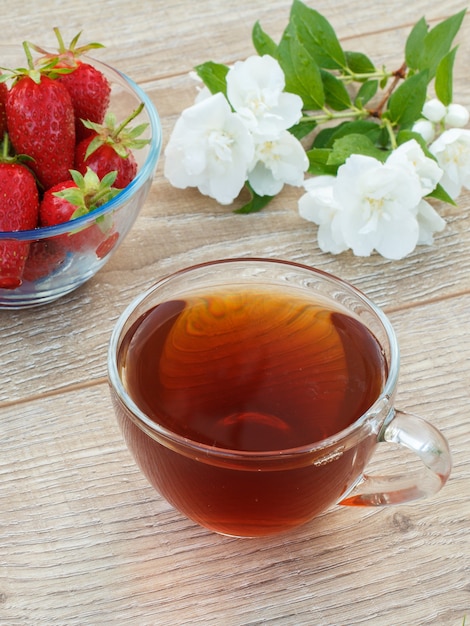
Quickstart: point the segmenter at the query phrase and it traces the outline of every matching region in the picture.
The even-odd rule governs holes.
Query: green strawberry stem
[[[114,138],[118,137],[124,128],[134,119],[138,116],[143,109],[144,107],[144,103],[142,102],[121,124],[117,127],[112,136]]]
[[[76,58],[92,49],[103,48],[104,46],[103,44],[95,42],[86,44],[86,45],[79,47],[75,47],[83,31],[78,32],[75,36],[71,41],[68,47],[65,46],[62,36],[58,27],[54,27],[53,30],[56,36],[59,46],[58,50],[61,55],[65,54],[65,55],[69,54]]]
[[[73,219],[87,214],[112,199],[123,190],[112,186],[117,176],[117,171],[112,171],[107,174],[100,180],[96,173],[89,167],[84,176],[79,172],[75,170],[70,170],[71,175],[75,186],[66,188],[60,191],[54,192],[54,195],[67,201],[76,208],[71,217]]]
[[[2,156],[1,160],[2,162],[6,162],[9,158],[9,148],[10,150],[9,143],[9,138],[7,133],[5,133],[4,136],[2,144]]]
[[[90,142],[86,150],[85,159],[86,159],[101,146],[105,144],[111,145],[120,157],[128,158],[128,151],[142,148],[151,141],[148,139],[139,139],[140,135],[147,129],[148,123],[141,124],[129,129],[128,126],[132,120],[136,118],[144,108],[144,103],[140,103],[138,107],[123,121],[118,125],[116,125],[116,116],[111,112],[107,114],[103,125],[97,124],[86,120],[82,120],[84,126],[94,131],[96,135]]]
[[[32,55],[28,42],[24,41],[22,45],[25,52],[28,66],[28,71],[23,73],[28,75],[35,83],[39,84],[41,79],[41,72],[37,69],[36,69],[34,65],[34,61]]]
[[[77,43],[82,33],[82,30],[72,39],[68,47],[65,44],[60,31],[59,27],[54,27],[53,30],[56,36],[59,45],[57,52],[52,53],[41,47],[35,44],[29,44],[33,50],[34,50],[44,56],[39,60],[42,65],[47,64],[52,60],[56,63],[60,61],[65,63],[72,68],[76,66],[76,59],[90,50],[104,47],[103,44],[95,42],[77,47]]]
[[[28,168],[27,164],[29,162],[34,161],[34,159],[28,155],[24,154],[15,154],[10,141],[9,135],[5,131],[1,144],[1,148],[0,163],[17,163],[21,164],[29,169],[35,178],[36,177],[33,171]]]

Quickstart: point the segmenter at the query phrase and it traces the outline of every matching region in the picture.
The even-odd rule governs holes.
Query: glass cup
[[[273,259],[241,258],[214,261],[187,268],[166,277],[137,298],[121,315],[111,336],[108,357],[109,380],[113,405],[127,446],[150,483],[180,512],[203,526],[224,535],[253,537],[280,533],[305,523],[335,504],[374,506],[400,504],[434,494],[444,485],[451,471],[451,457],[446,438],[429,422],[394,408],[399,364],[399,351],[394,331],[386,315],[356,288],[336,277],[304,265]],[[366,468],[378,444],[389,442],[410,449],[421,461],[421,471],[380,477],[366,474]],[[311,440],[295,440],[297,432],[317,422],[331,423],[323,436],[312,429]],[[298,364],[317,342],[309,333],[315,328],[324,329],[321,341],[336,341]],[[320,421],[316,398],[334,393],[342,400],[324,405]],[[377,347],[373,358],[382,360],[374,371],[365,348],[366,340]],[[356,403],[357,382],[369,389],[369,396]],[[334,381],[328,372],[347,367]],[[356,375],[354,390],[342,388]],[[304,317],[315,309],[314,318]],[[229,439],[222,438],[230,427]]]

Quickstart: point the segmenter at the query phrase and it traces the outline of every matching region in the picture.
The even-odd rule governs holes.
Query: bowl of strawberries
[[[21,308],[46,304],[76,289],[97,273],[112,256],[133,225],[147,197],[161,150],[161,127],[157,111],[148,95],[124,73],[88,55],[101,44],[78,45],[78,36],[66,47],[59,31],[54,28],[58,41],[57,50],[50,51],[26,42],[15,51],[4,49],[0,65],[0,308]],[[21,58],[18,52],[23,54],[23,66],[14,63],[13,59]]]

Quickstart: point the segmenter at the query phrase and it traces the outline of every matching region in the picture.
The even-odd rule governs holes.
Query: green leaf
[[[341,69],[346,67],[346,57],[333,28],[326,18],[315,10],[307,6],[299,0],[294,0],[291,8],[290,19],[290,25],[295,25],[296,36],[310,52],[320,67],[327,69]]]
[[[330,175],[335,176],[337,172],[337,166],[328,163],[332,150],[324,148],[313,148],[306,152],[309,162],[308,172],[313,175]]]
[[[347,51],[345,52],[346,62],[349,70],[355,74],[363,74],[370,73],[376,71],[375,67],[371,60],[364,54],[360,52]]]
[[[336,127],[324,129],[318,133],[314,143],[315,147],[322,148],[331,148],[336,140],[351,134],[366,136],[372,143],[376,143],[381,133],[381,128],[378,123],[368,120],[355,120],[343,122]]]
[[[391,122],[404,128],[412,125],[416,120],[420,118],[423,106],[426,100],[428,81],[428,74],[425,70],[407,78],[395,91],[391,96],[388,102],[388,111]]]
[[[357,107],[362,107],[370,101],[376,94],[378,90],[379,84],[377,80],[368,80],[363,83],[358,91],[354,102]]]
[[[452,198],[439,183],[434,190],[429,194],[425,197],[432,198],[445,202],[454,206],[456,206],[456,202]]]
[[[257,212],[261,210],[272,200],[274,196],[260,196],[254,191],[249,183],[245,183],[245,187],[249,192],[251,197],[250,201],[240,208],[233,211],[234,213],[241,214],[247,214]]]
[[[350,108],[352,104],[350,96],[343,82],[339,80],[336,76],[327,71],[322,69],[320,71],[323,83],[326,104],[336,111],[342,111]]]
[[[424,39],[422,48],[418,58],[418,70],[428,70],[429,79],[433,78],[436,72],[438,66],[442,59],[450,50],[454,39],[459,30],[466,12],[465,9],[440,23],[427,33]]]
[[[335,140],[332,151],[328,160],[328,164],[338,166],[344,163],[348,157],[354,154],[359,154],[372,157],[382,162],[385,161],[389,153],[378,148],[374,144],[368,137],[362,134],[350,134]]]
[[[269,55],[275,58],[277,57],[277,46],[270,36],[264,32],[259,22],[257,21],[254,26],[252,32],[252,41],[255,49],[257,53],[261,56],[265,55]]]
[[[294,27],[290,24],[284,32],[280,43],[278,47],[278,59],[286,78],[286,85],[285,90],[300,96],[306,109],[317,110],[323,108],[325,101],[325,97],[320,70],[315,60],[304,46],[296,35]]]
[[[396,134],[397,145],[401,145],[413,139],[417,141],[420,145],[426,155],[436,161],[435,156],[430,153],[425,140],[420,134],[412,131],[412,130],[407,129],[405,130],[401,130]]]
[[[337,129],[347,122],[345,122],[335,127],[329,127],[321,129],[316,136],[313,143],[313,147],[318,149],[329,148],[332,146]]]
[[[226,95],[226,76],[229,70],[229,68],[225,65],[216,63],[209,61],[193,68],[213,95],[220,92]]]
[[[406,63],[409,68],[418,69],[418,61],[424,46],[424,40],[428,32],[428,26],[423,16],[416,24],[415,24],[407,39],[405,46],[405,59]]]
[[[385,89],[386,86],[388,81],[388,77],[386,76],[385,76],[380,80],[379,85],[381,89]]]
[[[313,119],[305,122],[301,122],[295,125],[289,129],[289,132],[295,137],[300,140],[305,137],[317,127],[317,122]]]
[[[438,98],[443,104],[447,106],[452,102],[453,94],[453,69],[457,48],[456,46],[446,55],[442,58],[436,70],[435,83],[435,91]]]

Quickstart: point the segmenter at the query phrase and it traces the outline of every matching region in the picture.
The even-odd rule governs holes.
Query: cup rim
[[[132,300],[121,313],[112,331],[109,343],[107,359],[109,384],[132,417],[135,424],[142,430],[159,441],[163,440],[171,446],[199,452],[206,457],[237,460],[274,460],[288,456],[299,456],[323,451],[328,448],[337,446],[358,431],[373,416],[383,412],[385,406],[388,412],[392,411],[391,401],[394,395],[398,378],[400,363],[399,347],[394,329],[386,314],[360,290],[347,281],[323,270],[297,262],[274,258],[252,257],[233,257],[197,263],[171,273],[158,280]],[[278,264],[312,273],[328,281],[339,284],[355,295],[376,317],[384,329],[388,340],[390,353],[388,374],[381,393],[371,406],[356,420],[347,427],[324,439],[300,446],[278,450],[258,451],[235,450],[221,447],[211,446],[177,434],[157,423],[143,412],[126,391],[118,372],[116,359],[122,331],[129,317],[141,303],[158,289],[179,276],[207,267],[242,262]]]

